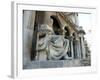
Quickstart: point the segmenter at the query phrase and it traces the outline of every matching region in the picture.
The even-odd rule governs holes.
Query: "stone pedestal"
[[[80,60],[76,59],[77,60],[59,60],[51,61],[53,60],[43,61],[33,61],[29,63],[25,66],[22,68],[27,69],[33,69],[46,68],[57,68],[70,67],[78,67],[82,65]]]

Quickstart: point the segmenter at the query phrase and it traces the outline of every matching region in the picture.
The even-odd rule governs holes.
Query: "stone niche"
[[[45,68],[50,68],[67,67],[72,67],[85,66],[89,66],[91,65],[90,52],[87,44],[85,39],[84,38],[85,32],[78,24],[78,13],[66,12],[61,12],[43,11],[36,11],[24,10],[23,13],[23,69],[28,69]]]

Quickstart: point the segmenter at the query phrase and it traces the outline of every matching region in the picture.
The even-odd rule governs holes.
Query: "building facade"
[[[59,65],[58,67],[76,66],[90,66],[91,64],[90,49],[89,51],[88,45],[85,39],[84,35],[86,34],[82,27],[83,26],[79,26],[78,15],[78,13],[70,12],[61,12],[43,11],[24,11],[23,13],[24,21],[23,20],[24,24],[24,57],[23,62],[24,60],[24,66],[28,66],[29,68],[35,67],[32,65],[36,65],[35,63],[39,64],[40,65],[39,68],[57,67],[53,65]],[[41,67],[42,64],[40,63],[46,63],[43,65],[47,65],[49,66],[43,67],[43,66]],[[27,21],[26,20],[27,15],[29,15]],[[26,33],[28,39],[26,41]],[[26,27],[25,28],[25,23],[26,24]],[[29,35],[30,37],[29,39],[28,37]],[[27,62],[27,60],[29,60],[29,62]],[[50,64],[54,64],[52,65],[48,65]],[[28,22],[27,23],[27,24],[26,23],[24,22]],[[27,59],[26,59],[27,57],[29,58]],[[55,61],[56,63],[56,64],[54,63]],[[67,63],[71,62],[70,63],[70,64]],[[28,68],[26,67],[25,67],[23,68]],[[28,56],[26,56],[27,54]],[[28,44],[30,45],[27,45]],[[26,63],[25,61],[26,60]],[[27,64],[29,65],[26,65]],[[31,67],[30,66],[31,64]]]

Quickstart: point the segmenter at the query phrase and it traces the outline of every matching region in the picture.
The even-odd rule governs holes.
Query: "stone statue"
[[[63,39],[65,38],[61,35],[49,35],[51,36],[51,40],[49,41],[48,50],[49,54],[48,52],[48,57],[51,61],[51,59],[56,60],[58,60],[65,56],[67,56],[67,54],[66,54],[68,50],[69,44],[69,40],[67,39]]]
[[[51,34],[52,30],[48,25],[44,24],[40,25],[42,26],[39,26],[38,32],[38,36],[37,47],[37,57],[36,55],[37,58],[35,59],[40,60],[47,60],[47,59],[48,55],[47,57],[48,53],[47,48],[49,42],[47,41],[50,41],[50,37],[47,35]]]
[[[69,44],[69,40],[64,38],[64,36],[62,35],[55,35],[52,29],[52,28],[45,24],[44,24],[40,26],[38,34],[39,39],[38,40],[37,45],[38,43],[37,48],[37,52],[38,56],[37,54],[38,60],[48,60],[46,59],[51,60],[58,60],[65,56],[67,56],[67,54],[66,54],[68,50]]]

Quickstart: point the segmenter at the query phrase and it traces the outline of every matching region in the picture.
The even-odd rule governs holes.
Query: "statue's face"
[[[53,33],[49,31],[47,32],[40,32],[39,35],[39,39],[45,38],[47,34],[48,35],[52,35]]]
[[[44,33],[39,33],[39,39],[41,39],[47,36],[46,35],[45,33]]]

